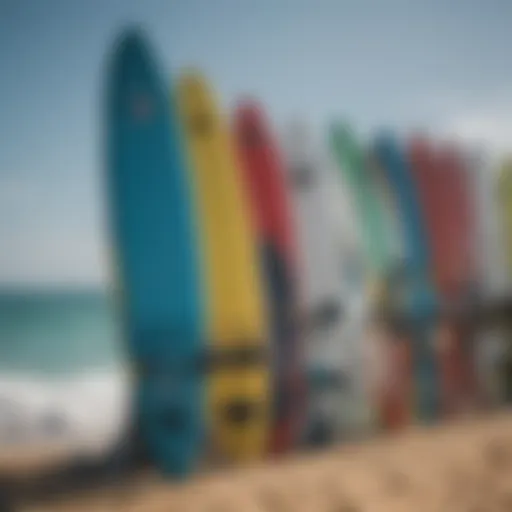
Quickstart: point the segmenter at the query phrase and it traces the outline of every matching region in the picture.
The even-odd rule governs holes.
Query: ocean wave
[[[107,451],[121,438],[127,427],[130,405],[130,382],[127,372],[120,370],[93,370],[67,376],[55,376],[47,377],[35,376],[29,373],[0,373],[0,449],[9,447],[11,456],[16,447],[20,448],[20,453],[29,447],[36,449],[41,446],[52,445],[66,450],[70,456],[97,456]]]

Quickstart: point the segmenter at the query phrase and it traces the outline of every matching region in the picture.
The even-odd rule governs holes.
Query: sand
[[[385,436],[355,445],[339,446],[320,454],[291,456],[287,460],[241,469],[232,469],[194,477],[186,483],[165,484],[153,475],[142,476],[136,481],[114,490],[74,495],[71,499],[35,506],[27,506],[24,510],[34,512],[50,511],[97,512],[115,511],[140,512],[352,512],[443,512],[512,511],[512,414],[508,413],[485,418],[463,420],[437,427],[411,429],[399,435]]]
[[[21,446],[3,446],[0,455],[0,476],[22,476],[44,471],[58,466],[65,463],[69,460],[72,449],[67,445],[60,443],[47,443],[44,445],[40,445],[32,447],[29,445]]]

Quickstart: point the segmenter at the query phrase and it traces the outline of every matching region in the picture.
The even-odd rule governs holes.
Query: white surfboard
[[[471,173],[476,210],[475,217],[477,222],[474,240],[474,249],[476,257],[479,291],[482,301],[491,301],[506,294],[510,285],[510,279],[507,274],[505,258],[505,250],[502,237],[499,211],[496,191],[497,179],[497,171],[491,157],[482,152],[474,150],[467,152],[467,172]],[[505,333],[495,326],[479,331],[476,346],[476,362],[479,376],[480,386],[492,406],[496,406],[502,402],[499,365],[505,354]]]
[[[306,442],[315,444],[342,439],[347,436],[359,420],[356,410],[361,403],[359,396],[361,388],[354,376],[359,374],[361,354],[359,352],[363,305],[358,288],[359,280],[355,276],[360,273],[357,236],[351,229],[347,218],[350,210],[348,202],[344,203],[335,175],[321,146],[315,143],[312,134],[305,123],[297,121],[285,129],[283,146],[287,162],[288,176],[298,232],[298,239],[301,270],[300,275],[305,326],[305,356],[310,377]]]

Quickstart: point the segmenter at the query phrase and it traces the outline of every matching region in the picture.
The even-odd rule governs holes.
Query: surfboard
[[[380,356],[375,349],[375,337],[373,332],[367,333],[367,321],[370,303],[363,287],[366,271],[364,263],[364,251],[360,231],[357,226],[355,207],[349,190],[341,178],[336,161],[329,147],[328,141],[324,140],[318,143],[316,152],[319,166],[324,169],[325,195],[324,201],[330,224],[330,231],[335,242],[334,253],[339,265],[341,303],[343,307],[343,318],[340,326],[339,345],[343,358],[341,365],[345,380],[344,399],[339,409],[342,420],[339,435],[346,441],[367,438],[373,433],[376,425],[370,401],[371,376],[376,374],[375,368],[381,366]],[[367,344],[368,338],[373,341]]]
[[[443,273],[438,288],[449,303],[461,306],[472,302],[475,297],[476,287],[476,259],[472,237],[475,235],[476,227],[474,195],[472,195],[469,171],[460,149],[453,142],[442,142],[437,151],[437,163],[440,167],[441,179],[444,185],[443,192],[446,205],[446,217],[437,224],[437,232],[444,236],[441,241],[443,253],[441,259]],[[448,396],[443,409],[446,414],[452,414],[476,407],[479,401],[476,371],[475,348],[476,333],[471,319],[462,317],[453,322],[455,327],[455,335],[442,352],[443,374],[447,378],[448,388],[452,387],[452,392]]]
[[[398,249],[395,245],[391,224],[388,218],[390,213],[381,195],[383,193],[381,180],[376,180],[376,173],[372,171],[362,148],[347,123],[337,121],[332,124],[329,131],[330,145],[337,162],[337,168],[352,194],[357,214],[357,225],[362,234],[366,272],[362,288],[369,297],[368,331],[361,343],[367,343],[371,333],[381,344],[379,352],[384,364],[380,374],[372,378],[371,398],[376,422],[385,428],[400,428],[409,422],[411,393],[410,356],[410,340],[397,332],[393,332],[379,317],[377,313],[384,310],[389,300],[391,270],[397,263]]]
[[[168,88],[155,54],[141,32],[131,29],[121,34],[110,64],[106,96],[106,179],[110,226],[121,295],[121,305],[127,344],[136,367],[137,389],[135,399],[140,434],[150,456],[163,472],[182,475],[192,470],[200,454],[203,435],[203,394],[204,384],[201,374],[201,364],[204,348],[204,326],[193,215],[190,205],[190,191],[177,119],[173,105],[169,103]]]
[[[507,285],[511,285],[512,267],[512,155],[506,155],[503,159],[499,166],[498,173],[496,196],[497,196],[499,208],[501,229],[500,230],[505,251],[505,262],[507,274]],[[499,367],[499,385],[502,401],[508,404],[512,402],[512,335],[510,325],[505,325],[505,329],[506,342],[503,350],[501,354],[501,359]],[[506,291],[510,294],[510,288]]]
[[[507,157],[501,162],[498,173],[498,186],[500,203],[502,211],[502,221],[503,229],[502,233],[503,237],[508,269],[512,268],[512,200],[510,200],[510,193],[512,190],[512,157]]]
[[[297,227],[297,236],[300,256],[300,285],[303,296],[303,315],[305,357],[308,385],[306,420],[303,442],[309,446],[319,446],[343,437],[346,431],[346,421],[352,407],[350,396],[350,349],[344,330],[345,307],[341,258],[338,227],[328,206],[337,201],[330,196],[331,187],[330,174],[305,122],[297,119],[285,128],[283,140],[289,184]]]
[[[273,424],[270,437],[270,453],[287,452],[297,442],[303,417],[305,386],[302,349],[298,321],[299,296],[297,277],[297,245],[294,221],[289,198],[283,161],[263,109],[255,100],[246,99],[238,104],[234,114],[234,132],[242,167],[249,191],[255,219],[258,226],[259,242],[263,256],[268,293],[269,312],[272,324],[274,401],[272,416]]]
[[[257,244],[255,221],[252,217],[247,189],[235,150],[235,145],[225,119],[209,85],[198,71],[189,71],[180,78],[177,90],[178,101],[190,159],[190,172],[194,186],[203,250],[204,276],[206,284],[208,313],[208,337],[213,357],[208,381],[209,423],[211,430],[211,441],[215,454],[225,460],[243,462],[260,458],[267,450],[269,419],[269,340],[267,312]]]
[[[414,376],[415,398],[414,396],[416,416],[420,421],[429,422],[436,419],[439,413],[439,398],[436,357],[437,349],[436,345],[437,337],[435,321],[438,305],[438,299],[432,285],[430,271],[430,256],[423,215],[415,182],[402,147],[392,134],[383,132],[375,138],[371,150],[375,165],[378,165],[387,178],[393,192],[403,231],[404,241],[404,261],[400,274],[400,285],[395,287],[395,303],[402,311],[402,327],[409,335],[413,345],[412,356],[412,372]]]
[[[473,190],[476,206],[476,227],[474,235],[474,253],[476,257],[479,301],[484,304],[495,302],[506,296],[510,280],[507,276],[506,263],[506,254],[500,220],[500,198],[497,193],[499,189],[499,171],[494,164],[490,154],[479,147],[472,146],[465,151],[468,172],[472,175]],[[480,388],[485,407],[494,409],[503,404],[505,393],[503,365],[508,334],[506,326],[498,324],[480,327],[476,347],[476,357],[478,368]]]
[[[412,138],[409,144],[408,151],[411,170],[417,183],[418,194],[421,202],[432,258],[433,276],[436,288],[444,304],[454,306],[463,299],[463,288],[470,277],[467,262],[468,254],[473,254],[472,247],[469,247],[471,233],[467,200],[469,199],[465,193],[462,178],[457,176],[455,166],[455,155],[448,154],[446,150],[435,147],[427,138],[418,135]],[[440,347],[439,358],[439,369],[441,392],[442,412],[446,415],[453,415],[462,405],[462,394],[464,386],[464,359],[462,351],[462,345],[470,334],[464,327],[463,319],[441,316],[443,342]]]

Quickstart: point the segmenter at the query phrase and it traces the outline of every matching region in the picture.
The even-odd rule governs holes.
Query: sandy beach
[[[113,489],[87,493],[82,492],[57,502],[24,506],[27,512],[87,511],[216,512],[387,512],[508,511],[512,510],[512,413],[503,413],[484,418],[464,419],[442,426],[426,428],[416,427],[400,434],[384,436],[358,444],[339,446],[322,453],[310,455],[293,455],[280,461],[241,469],[231,469],[194,477],[185,483],[164,483],[153,474],[147,474]]]

